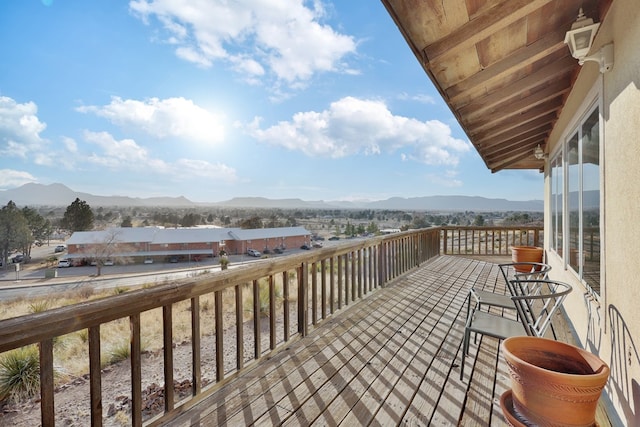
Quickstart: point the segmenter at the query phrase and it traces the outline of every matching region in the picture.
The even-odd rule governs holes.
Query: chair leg
[[[461,352],[461,357],[460,376],[460,380],[463,380],[464,375],[465,359],[468,352],[468,348],[469,346],[468,341],[470,337],[469,336],[470,334],[468,328],[465,327]]]
[[[460,380],[462,381],[464,376],[465,356],[465,346],[464,337],[463,340],[461,352],[461,356],[460,373]]]
[[[474,333],[474,345],[477,345],[477,338],[478,334],[476,333]],[[480,311],[481,311],[481,305],[479,302],[476,307],[477,310]]]

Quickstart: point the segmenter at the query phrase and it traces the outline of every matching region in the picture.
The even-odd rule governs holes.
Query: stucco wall
[[[613,41],[615,62],[613,69],[604,75],[600,74],[596,63],[588,62],[583,66],[561,116],[550,138],[550,152],[555,153],[566,136],[567,129],[575,123],[575,118],[593,93],[600,94],[605,123],[601,154],[601,229],[603,234],[602,257],[602,291],[598,302],[585,296],[586,290],[571,270],[565,270],[563,261],[547,248],[549,262],[553,265],[552,278],[572,283],[574,290],[564,306],[574,328],[580,345],[597,354],[610,365],[611,371],[607,392],[623,425],[640,426],[640,264],[636,261],[640,255],[640,150],[640,2],[636,0],[615,0],[595,40],[596,47]],[[550,184],[547,172],[545,180],[545,200],[547,209],[545,213],[545,243],[550,241]]]

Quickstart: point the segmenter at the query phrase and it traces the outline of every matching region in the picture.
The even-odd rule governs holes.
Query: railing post
[[[380,242],[378,253],[378,286],[382,287],[385,283],[386,266],[385,265],[385,248],[386,242]]]
[[[343,304],[343,294],[344,296],[343,287],[343,259],[341,255],[337,255],[337,268],[338,282],[337,286],[338,286],[337,290],[338,294],[338,309],[341,309]]]
[[[90,383],[91,418],[91,423],[92,427],[102,426],[102,416],[101,373],[100,346],[100,325],[93,326],[88,329],[89,363]]]
[[[289,342],[290,335],[289,337],[290,313],[290,305],[289,298],[290,300],[289,291],[289,276],[288,271],[283,271],[283,304],[284,316],[283,314],[284,320],[284,340]]]
[[[192,358],[192,395],[195,396],[200,394],[202,386],[201,363],[201,353],[200,314],[200,298],[196,296],[191,299],[191,312]],[[243,353],[242,347],[238,346],[238,351]]]
[[[443,250],[443,254],[447,254],[448,235],[448,231],[445,229],[441,229],[440,233],[444,236],[441,238],[442,242]]]
[[[307,301],[308,297],[308,264],[304,261],[299,268],[298,289],[298,331],[303,337],[308,335],[308,305]]]
[[[40,384],[41,404],[41,421],[43,427],[55,426],[54,395],[53,355],[53,339],[47,339],[39,343]]]
[[[142,427],[142,387],[141,383],[142,379],[141,358],[141,337],[140,332],[141,328],[140,313],[130,316],[131,342],[131,353],[130,351],[131,371],[132,402],[131,407],[132,427]]]
[[[254,358],[259,359],[262,352],[261,347],[261,316],[259,280],[254,278],[253,283],[253,311],[254,333]]]
[[[214,293],[215,317],[215,332],[216,364],[216,380],[219,382],[224,379],[224,342],[223,307],[222,291],[217,291]]]
[[[165,412],[171,411],[174,407],[174,389],[173,385],[174,381],[173,368],[173,326],[172,305],[170,304],[163,307],[163,332],[164,382],[164,400]]]

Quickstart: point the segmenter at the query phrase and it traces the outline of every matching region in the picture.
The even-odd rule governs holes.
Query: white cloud
[[[37,115],[38,109],[35,103],[31,102],[20,104],[13,99],[5,96],[0,96],[0,155],[5,156],[19,157],[25,159],[33,152],[41,152],[47,144],[47,141],[41,138],[40,133],[46,129],[46,124],[40,121]]]
[[[458,174],[456,171],[449,170],[444,172],[444,174],[428,174],[427,179],[432,185],[437,186],[441,186],[447,188],[453,188],[462,187],[463,183],[460,179],[457,178]]]
[[[123,170],[141,172],[148,174],[157,174],[169,178],[174,181],[183,181],[194,177],[214,179],[229,182],[237,181],[236,169],[221,163],[211,163],[203,160],[179,159],[172,163],[152,157],[148,151],[131,139],[116,140],[113,136],[106,132],[96,132],[84,131],[84,139],[100,149],[86,157],[88,161],[99,166],[119,171]]]
[[[408,101],[414,101],[419,103],[426,104],[435,105],[436,101],[433,97],[427,94],[418,94],[410,95],[405,92],[401,92],[403,93],[398,94],[398,99]]]
[[[221,118],[188,100],[182,97],[162,99],[153,98],[143,101],[113,97],[110,104],[103,106],[88,106],[78,107],[77,111],[85,113],[91,112],[106,119],[119,126],[136,128],[156,137],[161,138],[176,137],[206,143],[218,143],[224,139],[224,129]]]
[[[0,189],[6,189],[18,187],[24,184],[37,181],[35,177],[29,173],[24,171],[20,171],[9,169],[0,169]]]
[[[209,68],[215,60],[229,62],[235,70],[244,73],[245,79],[252,81],[265,74],[265,68],[278,80],[294,86],[309,79],[317,72],[355,72],[342,63],[345,56],[356,51],[356,43],[351,36],[341,34],[322,22],[325,13],[320,0],[314,0],[312,9],[306,7],[303,0],[246,0],[224,1],[198,0],[132,0],[129,4],[130,10],[146,24],[150,23],[150,18],[155,16],[168,33],[167,42],[176,45],[176,54],[181,58]]]
[[[329,109],[319,112],[312,111],[296,113],[290,121],[279,123],[266,129],[260,129],[260,119],[256,118],[248,127],[248,132],[260,141],[292,150],[299,150],[309,156],[319,156],[337,158],[359,154],[372,155],[399,152],[402,158],[433,165],[441,164],[456,165],[460,154],[470,150],[470,143],[453,137],[449,126],[437,120],[422,121],[392,114],[384,102],[346,97],[331,104]]]
[[[62,137],[62,142],[64,146],[65,150],[71,153],[77,153],[78,151],[78,147],[76,142],[74,139],[67,137]]]

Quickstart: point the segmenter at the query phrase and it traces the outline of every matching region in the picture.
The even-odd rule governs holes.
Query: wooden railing
[[[0,321],[0,354],[28,345],[37,345],[40,359],[40,401],[42,426],[55,425],[54,380],[57,374],[54,365],[54,343],[60,336],[86,330],[89,376],[91,425],[103,425],[101,360],[105,350],[101,340],[101,330],[109,322],[124,321],[129,324],[131,377],[130,382],[131,422],[133,426],[158,425],[169,422],[175,415],[206,396],[251,365],[295,339],[305,336],[313,328],[335,313],[438,254],[507,255],[511,245],[540,245],[541,228],[489,227],[439,227],[346,242],[339,245],[281,257],[275,257],[212,273],[29,315]],[[162,355],[164,362],[164,385],[174,385],[174,319],[178,310],[190,312],[189,338],[191,355],[191,397],[178,402],[172,386],[164,387],[164,411],[153,417],[144,418],[142,380],[143,330],[149,311],[161,310]],[[216,378],[212,385],[203,380],[202,340],[213,335],[215,342],[215,365],[206,372],[206,376]],[[252,348],[244,349],[248,338]],[[208,320],[213,309],[213,321]],[[268,337],[261,334],[268,330]]]
[[[63,335],[86,330],[88,353],[91,425],[103,425],[101,362],[104,350],[101,344],[101,327],[112,321],[127,321],[130,329],[131,399],[131,422],[133,426],[156,425],[168,422],[186,407],[198,401],[244,369],[292,340],[307,335],[311,329],[340,310],[439,253],[441,229],[424,229],[344,243],[340,245],[282,257],[276,257],[193,278],[136,290],[113,296],[29,315],[0,321],[0,354],[22,347],[35,344],[39,349],[41,422],[43,426],[53,426],[55,422],[54,383],[56,372],[54,365],[54,341]],[[142,380],[143,330],[148,312],[161,309],[164,392],[164,409],[161,414],[144,420]],[[191,380],[191,397],[178,402],[174,393],[174,319],[178,309],[190,311]],[[201,342],[207,336],[215,337],[215,372],[206,374],[215,378],[213,385],[203,382]],[[213,300],[214,322],[202,320],[205,298]],[[245,350],[245,341],[252,334],[253,350]],[[269,337],[262,337],[263,322],[268,322]],[[234,347],[233,356],[225,358],[225,346]]]
[[[441,250],[443,254],[456,255],[472,255],[505,256],[511,254],[510,248],[513,246],[542,246],[543,240],[543,227],[532,226],[530,227],[441,227]]]

